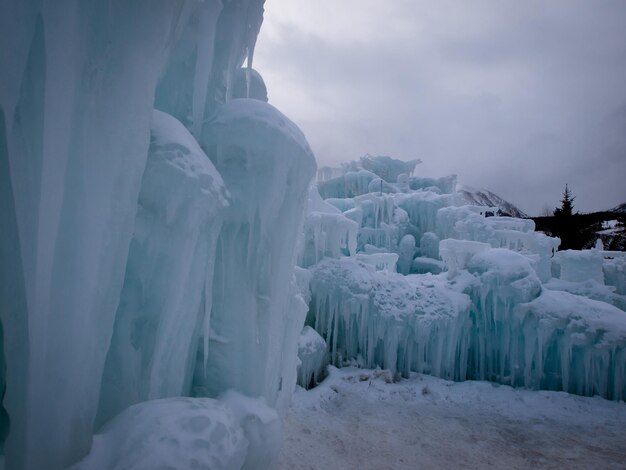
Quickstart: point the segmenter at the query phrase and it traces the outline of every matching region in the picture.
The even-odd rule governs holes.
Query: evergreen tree
[[[575,198],[566,183],[561,202],[561,207],[554,209],[554,225],[553,234],[557,236],[561,239],[560,249],[581,249],[588,245],[594,237],[594,233],[592,227],[587,227],[584,220],[579,214],[574,212],[574,206],[573,202]]]
[[[570,217],[574,215],[573,210],[574,206],[572,201],[576,198],[572,196],[567,184],[566,184],[562,199],[561,200],[561,207],[554,210],[554,216]]]

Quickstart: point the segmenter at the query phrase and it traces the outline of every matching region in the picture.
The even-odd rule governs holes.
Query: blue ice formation
[[[339,169],[321,169],[319,186],[308,189],[315,172],[315,159],[300,129],[269,103],[263,79],[252,67],[256,39],[262,20],[264,0],[0,0],[0,456],[5,468],[20,470],[147,468],[168,464],[180,468],[269,468],[280,448],[280,418],[296,385],[312,385],[323,377],[326,363],[385,367],[397,375],[420,371],[458,380],[471,378],[620,399],[626,398],[625,346],[626,260],[622,254],[602,251],[555,253],[559,241],[535,232],[531,221],[492,216],[498,209],[468,204],[456,190],[456,177],[430,178],[412,175],[417,163],[370,156]]]
[[[343,213],[344,219],[335,213],[336,226],[321,227],[308,242],[328,256],[315,264],[301,264],[310,270],[311,303],[307,321],[326,341],[329,362],[338,367],[347,364],[388,369],[393,373],[407,376],[412,370],[454,380],[477,379],[536,389],[560,390],[583,395],[597,395],[616,400],[626,400],[626,320],[625,303],[626,255],[601,249],[556,251],[560,241],[535,231],[533,220],[496,215],[500,208],[468,205],[464,195],[455,192],[455,177],[431,179],[398,174],[396,183],[368,187],[355,181],[371,178],[357,161],[338,169],[326,169],[318,174],[319,186],[327,197],[325,201]],[[326,249],[331,246],[345,246],[343,232],[337,229],[348,221],[357,221],[357,253]],[[313,210],[304,224],[314,224],[318,216]],[[381,156],[377,161],[379,167],[389,160]]]
[[[79,468],[129,468],[117,432],[134,441],[172,436],[150,427],[158,415],[180,409],[193,432],[210,421],[221,437],[234,436],[232,454],[216,456],[225,468],[251,468],[250,458],[262,469],[277,455],[281,426],[259,427],[246,438],[244,408],[254,416],[285,407],[296,384],[298,339],[307,309],[294,276],[295,247],[307,201],[307,186],[315,172],[315,162],[305,138],[293,123],[268,103],[263,79],[251,68],[256,40],[263,17],[263,0],[149,1],[84,0],[34,1],[1,0],[0,9],[0,202],[3,223],[0,239],[0,390],[0,444],[6,469],[61,469],[85,457]],[[224,398],[235,391],[255,398],[252,404]],[[203,443],[187,437],[190,455],[200,452]],[[127,458],[139,459],[136,448]],[[262,459],[254,448],[267,453]]]

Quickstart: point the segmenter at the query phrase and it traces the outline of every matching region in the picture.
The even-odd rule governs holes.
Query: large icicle
[[[24,278],[24,297],[14,305],[26,305],[28,323],[2,310],[4,333],[15,342],[8,352],[7,392],[5,403],[12,423],[5,449],[9,468],[62,468],[89,448],[101,377],[123,279],[141,179],[149,143],[149,131],[155,87],[170,52],[168,37],[176,32],[177,5],[167,1],[125,3],[60,1],[56,2],[12,2],[20,6],[1,7],[3,20],[23,27],[16,40],[1,41],[2,57],[14,56],[2,69],[15,67],[2,82],[2,110],[6,110],[4,126],[8,165],[19,239],[21,268],[15,270],[17,278]],[[5,90],[18,91],[9,96]]]

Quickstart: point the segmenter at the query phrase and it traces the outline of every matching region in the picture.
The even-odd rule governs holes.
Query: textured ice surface
[[[3,250],[0,265],[9,266],[18,288],[3,294],[2,321],[6,339],[7,390],[4,402],[11,418],[11,428],[5,448],[9,468],[58,468],[67,464],[89,448],[103,368],[124,276],[143,171],[146,164],[155,87],[180,29],[188,18],[188,10],[165,0],[149,3],[65,2],[58,3],[30,2],[3,2],[0,32],[0,114],[4,116],[1,133],[6,146],[0,157],[4,167],[1,187],[10,189],[9,233],[19,234],[19,239],[9,239],[10,251]]]
[[[603,284],[604,283],[603,262],[603,257],[601,252],[594,250],[566,250],[558,252],[555,256],[555,262],[559,264],[560,268],[560,279],[573,282],[579,282],[591,279]]]
[[[308,322],[326,339],[333,364],[354,363],[367,366],[377,365],[406,375],[408,370],[426,371],[455,379],[477,378],[528,387],[556,389],[620,399],[624,396],[622,373],[625,361],[621,352],[625,342],[619,335],[607,347],[594,328],[575,330],[568,326],[589,322],[600,310],[610,329],[621,332],[624,315],[624,297],[618,291],[623,288],[623,256],[599,250],[555,253],[560,240],[535,232],[533,220],[496,216],[497,207],[467,206],[454,192],[456,177],[434,179],[402,176],[394,183],[372,180],[368,194],[348,197],[337,184],[335,196],[326,201],[359,223],[356,261],[368,261],[365,265],[346,260],[324,261],[310,268],[312,299]],[[380,309],[381,283],[393,274],[375,271],[387,268],[382,261],[393,254],[398,256],[398,271],[409,276],[398,276],[384,288],[390,298],[407,299],[407,284],[422,293],[424,282],[429,282],[447,296],[451,290],[469,302],[453,315],[436,315],[439,333],[445,337],[435,348],[430,342],[435,336],[420,321],[432,311],[422,305],[402,304],[393,320]],[[326,190],[360,166],[349,164],[343,174],[323,183]],[[403,326],[396,326],[397,318],[413,318],[413,323],[403,319]],[[578,309],[571,309],[571,298],[580,300]],[[551,320],[555,314],[568,320],[559,323]],[[422,277],[443,270],[448,271],[441,276]],[[580,336],[575,352],[571,343]],[[390,334],[394,324],[401,333]],[[542,293],[542,282],[551,290]]]
[[[234,76],[234,83],[233,87],[232,98],[248,98],[255,99],[267,102],[268,100],[267,89],[263,79],[259,72],[253,69],[245,67],[247,68],[240,68]]]
[[[361,262],[374,268],[375,270],[379,271],[386,270],[384,271],[396,272],[396,268],[398,259],[398,255],[395,253],[373,253],[369,254],[365,253],[359,253],[356,255],[356,259]]]
[[[603,267],[604,277],[606,284],[615,287],[617,294],[626,295],[626,254],[613,252],[605,252],[604,255]]]
[[[405,275],[410,273],[414,256],[416,251],[416,244],[415,239],[412,234],[408,234],[401,238],[398,249],[398,254],[397,271]]]
[[[448,278],[452,278],[456,276],[460,270],[465,269],[470,259],[477,253],[489,250],[490,246],[484,243],[466,240],[444,239],[439,244],[439,253],[447,269],[448,274]]]
[[[614,286],[602,284],[592,279],[580,282],[573,282],[553,278],[543,284],[543,287],[550,290],[563,291],[600,301],[612,304],[621,309],[626,311],[626,296],[621,294],[617,294]]]
[[[494,200],[494,205],[465,205],[469,194],[456,193],[456,178],[409,177],[396,171],[400,162],[378,157],[371,165],[353,161],[340,171],[325,170],[317,186],[328,203],[359,224],[356,260],[323,261],[310,267],[312,300],[308,321],[326,339],[333,364],[377,365],[406,375],[408,370],[426,371],[455,379],[475,378],[528,387],[553,389],[623,399],[624,339],[619,334],[608,343],[598,328],[584,327],[577,329],[572,325],[591,325],[600,314],[607,330],[623,331],[624,307],[624,256],[602,250],[556,252],[561,241],[536,232],[533,220],[498,216],[505,202],[482,197],[475,200],[481,204]],[[386,315],[381,298],[408,299],[414,290],[425,296],[424,281],[432,284],[438,293],[448,295],[451,290],[469,302],[453,315],[435,315],[438,332],[434,334],[421,322],[435,311],[422,304],[398,303],[395,316]],[[407,277],[389,273],[391,255],[397,256],[397,270]],[[555,315],[565,320],[554,322]]]
[[[417,164],[421,163],[421,160],[402,161],[394,159],[388,156],[375,156],[367,155],[360,158],[360,163],[363,168],[374,173],[385,180],[385,181],[395,183],[400,175],[404,174],[408,176],[412,175]]]
[[[275,410],[268,407],[259,399],[254,400],[231,392],[219,400],[207,398],[173,398],[148,401],[129,407],[110,422],[96,435],[90,452],[83,460],[70,468],[74,470],[122,470],[126,469],[149,470],[160,468],[190,469],[207,468],[219,470],[267,468],[276,459],[280,446],[280,420]]]
[[[356,171],[349,171],[335,178],[318,183],[318,188],[321,195],[324,199],[331,198],[339,198],[354,197],[369,193],[369,186],[370,182],[377,178],[377,175],[367,170],[358,170]]]
[[[357,236],[359,224],[345,215],[338,209],[332,205],[322,200],[316,187],[312,187],[309,194],[307,213],[304,223],[304,233],[298,255],[298,265],[305,267],[311,266],[325,257],[338,257],[342,255],[355,255],[357,246]]]
[[[251,68],[263,7],[263,0],[115,2],[93,0],[48,2],[3,0],[0,21],[0,201],[3,223],[0,241],[0,365],[0,390],[7,386],[0,407],[0,438],[8,469],[58,469],[74,463],[89,451],[94,430],[104,425],[84,465],[153,468],[151,458],[175,459],[173,467],[203,466],[196,456],[203,444],[181,431],[193,433],[209,420],[216,429],[208,467],[261,468],[270,465],[279,434],[276,413],[227,390],[263,397],[268,404],[283,410],[296,384],[298,341],[309,303],[313,309],[307,320],[324,336],[333,364],[382,365],[405,375],[414,369],[456,379],[475,377],[532,387],[544,387],[624,398],[623,312],[608,304],[619,305],[625,292],[624,258],[604,251],[552,257],[558,241],[534,233],[530,221],[488,216],[495,208],[462,206],[454,176],[436,179],[409,176],[416,165],[379,157],[322,173],[319,191],[329,202],[314,199],[307,209],[308,184],[315,172],[314,158],[300,130],[266,101],[261,77]],[[220,401],[154,398],[193,394],[217,397],[225,393]],[[553,269],[562,279],[542,290]],[[440,271],[445,263],[451,269],[444,275],[414,274]],[[394,272],[397,260],[405,276]],[[294,268],[296,261],[311,271]]]
[[[324,338],[328,344],[333,365],[343,365],[345,361],[354,360],[363,367],[379,366],[405,374],[413,370],[454,378],[464,377],[466,371],[454,369],[463,361],[456,361],[454,356],[466,354],[463,345],[455,341],[460,335],[456,328],[466,328],[468,324],[457,320],[462,313],[469,319],[470,298],[446,285],[445,278],[433,276],[407,276],[387,271],[377,271],[372,267],[348,258],[337,260],[325,260],[312,268],[311,290],[313,295],[309,322]]]
[[[564,292],[545,290],[538,298],[528,303],[519,305],[515,313],[524,335],[517,334],[510,348],[511,355],[523,348],[525,357],[519,361],[519,367],[512,371],[511,384],[516,385],[522,381],[528,386],[567,391],[578,394],[589,395],[597,394],[608,398],[626,400],[626,313],[606,303]]]
[[[528,258],[513,251],[486,247],[469,257],[464,267],[450,282],[447,276],[415,275],[404,276],[373,269],[350,259],[327,260],[313,267],[311,312],[308,321],[327,341],[333,365],[354,363],[364,367],[378,366],[406,375],[412,370],[457,380],[472,379],[489,380],[516,386],[561,390],[587,395],[599,394],[607,398],[622,399],[626,396],[626,313],[609,304],[564,292],[542,290],[540,281]]]

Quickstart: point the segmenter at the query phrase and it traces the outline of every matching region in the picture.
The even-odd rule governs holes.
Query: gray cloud
[[[626,34],[626,2],[619,0],[488,1],[364,0],[267,0],[265,21],[257,46],[255,65],[267,82],[270,101],[302,127],[321,165],[334,165],[369,153],[390,155],[400,159],[423,158],[418,172],[436,177],[457,172],[461,183],[488,188],[530,213],[539,213],[545,205],[556,206],[566,182],[577,197],[577,208],[582,211],[604,209],[626,201]]]

